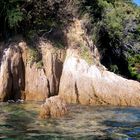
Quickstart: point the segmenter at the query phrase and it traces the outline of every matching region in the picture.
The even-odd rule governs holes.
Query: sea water
[[[40,107],[42,103],[38,102],[26,102],[21,104],[17,103],[0,103],[0,140],[99,140],[135,140],[140,139],[140,108],[124,107],[109,107],[93,106],[71,105],[68,106],[70,112],[66,116],[59,118],[52,118],[44,120],[39,118],[39,113]]]

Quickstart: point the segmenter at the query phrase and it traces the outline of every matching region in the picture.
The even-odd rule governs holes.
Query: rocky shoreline
[[[44,107],[42,108],[46,110],[46,117],[51,116],[61,116],[67,112],[66,105],[62,100],[66,101],[68,103],[78,103],[86,105],[105,105],[128,106],[140,106],[140,83],[136,81],[126,79],[111,72],[107,71],[105,67],[100,64],[100,58],[97,48],[86,34],[84,30],[80,21],[76,20],[69,28],[69,30],[64,34],[66,34],[68,46],[64,48],[55,48],[52,43],[48,41],[46,42],[41,41],[38,45],[41,55],[42,60],[41,61],[42,65],[38,66],[39,63],[37,63],[30,60],[34,57],[31,53],[31,49],[23,39],[15,42],[10,43],[7,48],[3,50],[1,54],[0,79],[0,101],[15,100],[22,99],[24,100],[45,101]],[[90,60],[92,57],[92,62],[93,63],[89,64],[85,57],[83,57],[79,46],[81,44],[89,49]],[[85,56],[87,56],[88,51],[86,51]],[[50,97],[58,95],[60,97]],[[54,109],[50,108],[50,106],[54,106]],[[56,110],[60,113],[55,112]]]

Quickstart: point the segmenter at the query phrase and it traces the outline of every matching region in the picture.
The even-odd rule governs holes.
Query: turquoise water
[[[39,119],[38,115],[40,106],[41,103],[37,103],[31,102],[33,103],[14,104],[0,103],[0,140],[39,140],[95,140],[124,140],[135,140],[140,139],[140,108],[127,108],[105,107],[97,107],[74,105],[69,106],[70,113],[66,116],[58,119],[53,119],[43,120]]]

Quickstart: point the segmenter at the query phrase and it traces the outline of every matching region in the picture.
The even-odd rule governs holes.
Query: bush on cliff
[[[91,0],[85,0],[82,5],[82,10],[85,12],[90,14],[92,25],[92,29],[90,33],[93,34],[93,39],[100,52],[101,56],[101,62],[110,70],[119,74],[126,76],[127,78],[131,78],[139,80],[140,69],[139,64],[140,66],[140,59],[136,59],[140,57],[140,7],[136,6],[132,1],[133,0],[95,0],[94,2]],[[115,69],[114,71],[114,67],[115,65]]]
[[[61,28],[64,24],[66,25],[68,20],[71,20],[72,16],[74,12],[77,8],[73,7],[73,1],[65,0],[17,0],[1,0],[0,3],[0,22],[1,20],[0,27],[0,31],[3,37],[7,37],[8,38],[12,35],[19,33],[23,33],[25,34],[29,33],[32,36],[31,32],[35,34],[42,35],[50,31],[54,28]],[[10,32],[12,34],[9,34],[9,30]]]
[[[140,56],[140,8],[133,3],[132,0],[46,0],[0,0],[0,37],[7,39],[13,35],[20,33],[26,35],[29,39],[34,41],[35,38],[39,36],[48,37],[48,35],[50,40],[56,41],[56,37],[51,34],[53,32],[57,32],[57,28],[62,31],[65,27],[69,25],[73,18],[78,18],[85,14],[91,15],[87,22],[91,27],[86,26],[88,34],[93,35],[93,40],[98,48],[102,57],[101,58],[101,62],[110,70],[119,74],[126,76],[127,78],[131,78],[139,80],[140,70],[140,60],[138,59]],[[61,44],[65,46],[62,42],[55,42],[55,44]]]

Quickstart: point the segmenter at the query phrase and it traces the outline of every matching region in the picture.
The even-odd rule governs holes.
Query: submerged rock
[[[40,117],[40,118],[44,118],[45,120],[45,118],[54,117],[52,118],[60,117],[66,114],[67,114],[68,110],[66,104],[64,100],[58,96],[55,96],[51,97],[45,100],[47,101],[41,106]]]
[[[92,105],[96,104],[101,105],[113,105],[132,106],[140,106],[140,83],[132,80],[128,80],[117,75],[111,72],[101,69],[95,65],[90,65],[84,60],[80,58],[77,52],[73,49],[69,49],[67,52],[67,55],[63,68],[62,76],[60,82],[59,95],[65,100],[69,103],[79,103],[87,105],[92,104]]]

